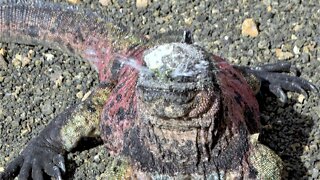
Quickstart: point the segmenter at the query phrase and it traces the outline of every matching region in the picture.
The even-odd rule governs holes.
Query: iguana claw
[[[288,73],[294,71],[295,74],[297,74],[296,68],[289,62],[282,62],[278,63],[270,64],[259,66],[254,67],[234,66],[237,68],[246,73],[252,74],[258,78],[261,81],[262,87],[267,87],[269,91],[279,98],[280,102],[287,103],[287,94],[283,91],[288,91],[297,92],[302,94],[306,97],[308,97],[308,93],[305,91],[311,91],[319,93],[319,89],[315,85],[300,77],[294,76],[288,74],[284,74],[284,72]]]

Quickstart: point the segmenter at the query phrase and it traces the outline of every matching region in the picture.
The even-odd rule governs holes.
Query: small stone
[[[318,161],[315,163],[315,167],[318,169],[320,169],[320,161]]]
[[[84,101],[91,95],[92,91],[88,91],[90,92],[85,93],[81,101]]]
[[[139,8],[146,8],[148,5],[148,0],[136,0],[136,7]]]
[[[312,42],[308,44],[303,47],[303,52],[305,53],[309,53],[315,50],[315,48],[316,44]]]
[[[37,59],[39,60],[35,60],[35,66],[40,66],[42,64],[41,60]]]
[[[303,63],[306,63],[310,61],[310,55],[307,53],[302,53],[301,58]]]
[[[255,55],[254,54],[254,51],[251,49],[248,50],[248,55],[251,56]]]
[[[211,12],[212,14],[216,14],[219,13],[219,10],[214,8],[212,8]]]
[[[40,106],[41,112],[46,115],[48,115],[52,113],[53,112],[53,108],[51,104],[51,102],[45,102],[44,104]]]
[[[67,0],[69,3],[73,4],[77,4],[81,1],[79,0]]]
[[[0,172],[4,172],[4,167],[0,166]]]
[[[29,59],[33,59],[31,58],[34,57],[35,53],[33,50],[29,50],[27,56]]]
[[[55,87],[60,87],[62,85],[63,77],[62,75],[60,76],[54,81],[55,83]]]
[[[161,33],[165,33],[166,31],[166,29],[162,27],[163,28],[160,28],[159,32]]]
[[[312,173],[312,178],[317,178],[319,174],[319,169],[313,168]]]
[[[80,84],[76,85],[76,89],[79,90],[83,89],[82,88],[82,86],[83,85]]]
[[[13,66],[16,68],[20,68],[21,66],[21,60],[22,58],[20,54],[16,54],[12,61]]]
[[[284,60],[292,58],[294,55],[290,52],[283,52],[280,48],[276,48],[275,51],[276,57],[280,60]]]
[[[46,57],[46,60],[51,61],[53,60],[54,56],[53,54],[47,53],[42,54]]]
[[[22,129],[20,133],[21,136],[23,136],[28,133],[28,129]]]
[[[11,94],[16,98],[17,98],[21,91],[22,90],[22,86],[15,86],[15,91]]]
[[[294,46],[293,51],[295,55],[296,53],[296,55],[300,54],[300,49],[296,46]]]
[[[21,59],[22,67],[24,67],[30,63],[31,62],[30,58],[26,57],[24,57]]]
[[[109,6],[107,5],[111,4],[111,0],[99,0],[99,3],[103,6]]]
[[[262,40],[258,42],[258,48],[261,49],[268,49],[269,44],[266,40]]]
[[[267,8],[267,12],[271,12],[272,10],[272,6],[270,4]]]
[[[7,67],[7,63],[4,58],[3,55],[0,54],[0,69],[7,69],[8,65]]]
[[[193,19],[192,17],[188,17],[184,19],[185,24],[190,25],[192,25]]]
[[[294,26],[293,29],[296,33],[297,32],[302,28],[303,28],[303,25],[300,25],[298,24]]]
[[[82,97],[84,96],[82,91],[78,91],[80,92],[76,93],[76,97],[80,99],[84,98]]]
[[[93,159],[94,159],[94,162],[99,163],[100,162],[100,158],[99,155],[95,155]]]
[[[259,33],[258,30],[257,26],[253,19],[251,18],[247,18],[249,19],[245,19],[242,25],[242,35],[247,36],[253,37],[257,37]]]
[[[296,35],[292,34],[291,37],[292,40],[297,40],[298,39]]]
[[[5,55],[7,51],[3,48],[1,48],[0,51],[0,55],[5,56]]]

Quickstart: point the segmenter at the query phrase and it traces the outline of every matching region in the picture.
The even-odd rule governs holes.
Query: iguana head
[[[142,113],[154,117],[159,120],[150,123],[162,126],[175,126],[174,120],[179,120],[179,127],[195,127],[206,124],[205,122],[191,121],[200,117],[201,117],[211,109],[212,111],[212,106],[217,106],[219,93],[216,92],[217,90],[215,86],[215,77],[214,75],[217,70],[209,58],[208,53],[201,48],[195,45],[183,43],[167,43],[152,48],[144,52],[143,58],[145,65],[150,71],[145,71],[140,73],[137,86],[138,88],[138,98],[140,110],[145,111]]]

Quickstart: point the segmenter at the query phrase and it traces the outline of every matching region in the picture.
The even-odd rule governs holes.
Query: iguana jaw
[[[140,98],[144,96],[142,95],[138,97],[138,114],[144,117],[144,123],[163,129],[180,130],[189,130],[195,128],[207,128],[212,125],[214,118],[218,116],[220,108],[220,95],[216,95],[210,91],[200,91],[195,94],[193,98],[188,102],[184,104],[177,104],[166,101],[163,97],[167,95],[164,94],[161,98],[151,102],[147,102]]]

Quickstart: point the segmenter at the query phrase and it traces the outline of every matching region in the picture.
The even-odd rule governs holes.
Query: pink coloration
[[[259,106],[254,94],[252,90],[240,72],[239,72],[221,58],[214,55],[212,60],[216,61],[218,67],[220,71],[217,74],[217,79],[221,89],[223,100],[226,116],[225,115],[226,121],[228,126],[232,131],[237,129],[240,124],[243,123],[247,126],[250,133],[258,132],[260,127],[259,110]]]
[[[83,58],[87,59],[91,65],[98,73],[100,82],[104,82],[105,81],[110,77],[111,77],[111,67],[113,63],[114,55],[113,50],[111,44],[107,41],[102,41],[97,39],[93,36],[88,39],[88,42],[84,44],[89,44],[91,45],[86,45],[83,51],[82,50],[83,56],[82,54]]]
[[[115,79],[112,79],[112,75],[111,73],[112,67],[114,60],[117,55],[114,51],[112,46],[110,45],[112,44],[107,41],[101,41],[103,40],[98,41],[98,40],[92,37],[88,39],[88,42],[90,42],[90,45],[86,45],[84,50],[82,51],[83,57],[83,58],[87,60],[91,65],[98,73],[100,82],[106,82],[115,81]],[[124,52],[119,54],[125,54],[125,50],[123,50]],[[96,43],[93,42],[98,42]]]
[[[136,105],[137,107],[136,98],[136,85],[139,71],[129,65],[125,65],[119,72],[119,81],[112,91],[110,96],[104,107],[102,115],[101,127],[103,133],[102,137],[104,141],[106,146],[112,155],[121,152],[123,145],[124,135],[126,131],[130,128],[135,120],[136,116]],[[126,53],[131,55],[125,59],[130,59],[131,56],[135,59],[137,64],[142,65],[142,56],[144,49],[139,49],[131,53]],[[104,129],[110,129],[109,133],[105,133]]]

